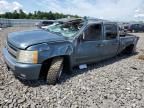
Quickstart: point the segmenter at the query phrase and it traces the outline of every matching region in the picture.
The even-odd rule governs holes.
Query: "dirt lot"
[[[32,82],[28,81],[23,83],[14,77],[11,71],[8,71],[4,63],[0,60],[0,107],[4,107],[4,108],[8,107],[12,108],[13,107],[30,107],[35,108],[35,107],[39,108],[43,107],[44,108],[70,108],[68,107],[75,108],[88,108],[86,107],[95,108],[144,108],[144,60],[138,59],[139,55],[144,54],[144,33],[137,33],[136,35],[140,37],[137,47],[137,54],[130,56],[125,56],[115,57],[111,59],[89,66],[89,68],[85,70],[76,70],[70,75],[65,75],[64,73],[58,85],[50,86],[41,81],[36,82]],[[11,28],[5,29],[0,31],[0,48],[2,48],[4,44],[4,40],[9,32],[26,29],[33,29],[31,28],[24,28]],[[1,50],[0,53],[1,56]]]

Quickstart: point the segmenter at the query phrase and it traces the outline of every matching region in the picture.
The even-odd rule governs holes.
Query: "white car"
[[[49,25],[53,24],[55,22],[53,21],[41,21],[35,25],[37,25],[37,27],[42,28],[44,28],[48,26]]]

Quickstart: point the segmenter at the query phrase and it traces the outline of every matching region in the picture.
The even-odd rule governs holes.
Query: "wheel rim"
[[[61,76],[63,68],[63,64],[61,64],[57,77],[57,80],[59,80]],[[63,61],[62,60],[62,62],[63,62]]]

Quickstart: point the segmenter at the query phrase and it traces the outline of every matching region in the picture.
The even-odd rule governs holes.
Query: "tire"
[[[54,58],[51,63],[49,70],[48,68],[47,77],[47,83],[50,85],[55,85],[59,79],[61,75],[63,68],[63,58],[61,57],[57,57],[59,58]]]
[[[131,45],[126,48],[125,49],[123,52],[123,54],[130,55],[134,53],[135,51],[134,45]]]

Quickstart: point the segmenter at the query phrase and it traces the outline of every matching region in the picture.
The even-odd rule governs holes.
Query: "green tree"
[[[12,14],[12,19],[19,19],[19,13],[15,10]]]
[[[32,13],[26,13],[21,9],[18,11],[15,10],[14,12],[7,12],[3,14],[0,14],[1,19],[2,18],[15,19],[44,19],[53,20],[62,18],[66,18],[68,16],[74,17],[78,18],[80,16],[74,15],[66,15],[62,13],[53,13],[52,11],[46,12],[39,11],[35,11]]]
[[[25,14],[21,8],[19,11],[19,18],[22,19],[26,18],[26,12]]]
[[[13,14],[9,12],[7,12],[4,14],[4,18],[8,18],[8,19],[12,18],[12,16]]]

